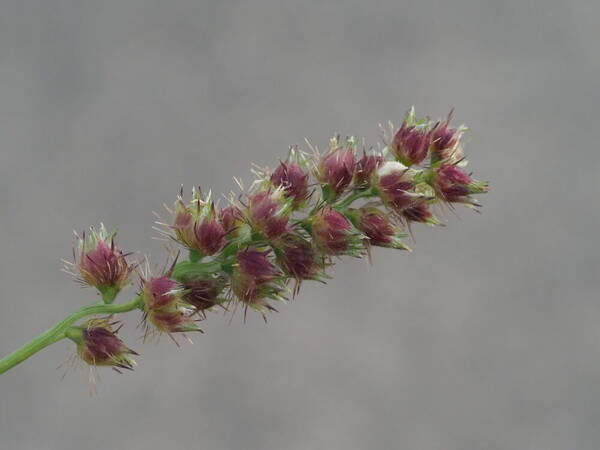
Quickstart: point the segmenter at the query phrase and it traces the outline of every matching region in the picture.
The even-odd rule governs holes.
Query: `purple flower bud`
[[[370,184],[370,180],[373,173],[383,164],[385,160],[382,155],[370,154],[371,155],[364,154],[362,158],[356,163],[355,171],[355,175],[354,182],[357,187],[368,187]]]
[[[329,188],[336,196],[345,191],[352,181],[354,173],[355,163],[354,149],[350,147],[348,148],[333,148],[325,155],[321,159],[318,164],[316,172],[316,176],[319,182]]]
[[[294,162],[280,162],[280,163],[271,175],[270,181],[275,188],[282,188],[286,197],[292,199],[294,208],[301,207],[308,198],[308,175],[298,163]]]
[[[281,191],[260,191],[249,196],[247,212],[248,218],[251,225],[255,230],[260,232],[268,239],[274,239],[289,231],[289,224],[288,226],[289,215],[288,206],[282,200]]]
[[[237,296],[239,300],[248,305],[261,310],[263,306],[268,309],[273,309],[266,301],[268,298],[281,299],[281,293],[282,287],[280,283],[281,272],[271,261],[269,257],[269,251],[261,251],[253,249],[247,249],[238,253],[232,276],[232,281],[231,285],[233,293]]]
[[[476,204],[469,194],[484,193],[488,191],[487,183],[473,180],[470,176],[457,166],[452,164],[444,164],[439,167],[435,173],[435,188],[437,193],[444,201],[449,202],[472,204]]]
[[[429,131],[422,126],[412,125],[408,125],[405,120],[401,127],[395,135],[391,143],[390,148],[397,160],[408,166],[419,164],[427,157],[431,137]]]
[[[126,256],[114,243],[114,233],[108,233],[102,224],[99,230],[91,229],[90,234],[79,239],[78,247],[79,251],[79,257],[75,263],[75,267],[78,272],[81,282],[97,288],[102,291],[107,288],[112,288],[117,292],[129,283],[130,277],[134,268],[127,263]]]
[[[183,294],[183,300],[188,304],[192,306],[196,311],[201,312],[211,308],[221,302],[220,296],[226,285],[226,280],[222,277],[213,277],[209,278],[191,277],[186,279],[181,283],[184,289]]]
[[[207,202],[201,206],[199,197],[195,199],[197,205],[186,206],[180,197],[175,206],[174,221],[171,227],[175,234],[174,239],[189,249],[197,251],[201,254],[210,256],[218,252],[224,246],[226,232],[221,222],[217,217],[213,202]]]
[[[196,324],[196,322],[191,316],[180,308],[170,307],[156,310],[152,310],[147,313],[147,320],[152,323],[152,324],[159,333],[165,333],[169,334],[183,332],[201,331]]]
[[[287,274],[299,281],[303,280],[316,279],[322,270],[323,266],[322,262],[310,241],[309,241],[298,235],[289,234],[284,236],[277,242],[279,251],[278,260],[280,265]]]
[[[431,150],[436,160],[447,160],[452,159],[457,160],[462,158],[462,150],[458,145],[464,128],[453,128],[449,126],[452,112],[450,113],[447,120],[438,123],[432,131],[431,144]]]
[[[428,203],[426,199],[422,199],[422,201],[417,202],[412,206],[407,208],[402,211],[402,216],[406,222],[414,222],[425,223],[433,225],[439,224],[439,222],[431,212]]]
[[[185,303],[183,297],[183,289],[178,283],[170,278],[170,274],[157,277],[152,277],[147,280],[142,280],[142,289],[141,293],[144,301],[145,320],[153,325],[158,332],[173,333],[191,331],[200,331],[191,315],[185,311]]]
[[[247,275],[253,278],[259,284],[271,281],[278,275],[279,271],[272,263],[269,258],[270,251],[262,251],[251,249],[247,249],[238,253],[237,258],[237,267],[239,274]]]
[[[397,213],[413,205],[421,196],[413,192],[413,171],[397,162],[387,162],[378,170],[374,182],[378,192],[381,198],[386,205]]]
[[[192,248],[195,244],[196,239],[195,232],[195,217],[191,212],[189,207],[186,205],[180,197],[175,204],[174,211],[173,225],[171,227],[175,233],[175,239],[188,248]]]
[[[324,253],[330,255],[353,254],[358,255],[363,249],[360,234],[355,231],[346,217],[339,212],[329,207],[324,207],[313,216],[311,220],[311,233],[318,249]]]
[[[147,309],[159,309],[179,301],[181,297],[181,287],[177,282],[166,275],[158,277],[152,277],[144,281],[142,293]]]
[[[348,211],[348,215],[357,228],[368,238],[369,244],[377,246],[404,249],[409,249],[400,239],[406,235],[394,223],[389,215],[373,206],[367,206],[357,209],[352,209]]]
[[[195,231],[198,244],[198,250],[205,255],[213,255],[219,251],[220,251],[224,244],[224,240],[226,233],[222,225],[215,215],[213,214],[204,220],[197,226]]]
[[[219,214],[219,218],[222,225],[226,234],[231,234],[242,224],[244,219],[242,211],[238,207],[234,205],[229,205],[221,210]]]
[[[357,210],[358,214],[357,228],[368,237],[371,244],[385,247],[391,244],[396,233],[395,228],[390,219],[382,212],[374,208],[364,209],[362,208]]]
[[[104,318],[102,319],[90,319],[84,326],[71,329],[68,333],[77,343],[77,352],[80,358],[88,364],[94,366],[111,366],[117,370],[120,368],[132,370],[135,365],[135,362],[130,355],[138,355],[135,351],[127,347],[117,335],[118,329],[114,331],[113,327],[117,322],[110,322],[110,318]]]

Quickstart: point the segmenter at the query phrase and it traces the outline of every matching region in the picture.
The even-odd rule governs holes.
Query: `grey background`
[[[178,350],[167,338],[156,345],[136,341],[136,314],[127,315],[125,339],[142,354],[137,372],[121,376],[103,370],[97,399],[88,398],[86,371],[70,372],[62,382],[57,367],[74,349],[66,342],[51,347],[0,378],[0,446],[1,450],[87,449],[408,449],[412,450],[597,449],[600,444],[600,306],[598,296],[598,106],[600,95],[598,1],[303,1],[109,1],[0,1],[0,280],[1,286],[0,355],[13,349],[95,296],[60,273],[60,257],[70,257],[71,231],[102,222],[120,228],[120,245],[127,249],[151,253],[156,264],[164,262],[162,244],[152,239],[152,211],[173,200],[181,183],[211,188],[219,195],[234,188],[234,175],[250,181],[250,163],[273,164],[305,136],[323,145],[331,133],[356,134],[376,143],[378,122],[398,121],[409,106],[438,118],[455,106],[457,121],[470,125],[466,149],[474,172],[493,186],[480,216],[464,209],[442,229],[417,229],[414,254],[377,250],[372,268],[361,261],[343,261],[328,286],[305,284],[299,299],[281,309],[266,326],[255,316],[245,325],[214,314],[205,325],[206,334]]]

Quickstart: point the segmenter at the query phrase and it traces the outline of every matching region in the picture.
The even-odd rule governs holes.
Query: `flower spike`
[[[107,366],[117,369],[132,369],[134,352],[117,337],[120,326],[110,315],[141,309],[143,336],[165,334],[170,336],[199,331],[198,322],[206,319],[210,311],[221,311],[233,317],[238,307],[243,308],[245,320],[248,310],[256,310],[264,319],[269,311],[276,311],[275,304],[297,296],[302,282],[328,280],[330,267],[344,256],[371,258],[375,247],[409,250],[403,239],[419,224],[440,225],[433,213],[445,207],[453,210],[459,204],[473,208],[479,207],[474,196],[488,192],[488,185],[466,172],[462,137],[467,128],[450,126],[451,113],[446,120],[435,122],[417,116],[411,107],[400,126],[384,130],[382,147],[370,147],[362,143],[362,156],[357,154],[357,138],[343,139],[338,135],[330,140],[328,149],[323,155],[306,140],[312,155],[292,146],[286,158],[271,170],[254,166],[253,172],[258,178],[247,191],[237,179],[241,192],[227,195],[228,204],[221,208],[208,191],[206,196],[198,189],[193,189],[191,200],[184,200],[182,189],[172,208],[166,207],[173,217],[166,223],[158,222],[169,241],[168,251],[172,257],[174,245],[180,246],[186,257],[176,258],[171,267],[153,275],[147,267],[140,271],[140,288],[131,301],[113,303],[117,294],[128,285],[135,268],[115,243],[115,232],[109,233],[103,225],[78,239],[74,262],[66,267],[83,285],[96,287],[104,300],[81,308],[15,352],[0,359],[0,374],[52,343],[67,336],[76,343],[78,357],[92,367]]]

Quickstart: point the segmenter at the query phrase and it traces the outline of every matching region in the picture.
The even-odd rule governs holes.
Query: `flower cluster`
[[[95,319],[89,319],[80,326],[76,327],[71,327],[68,331],[67,336],[75,342],[77,346],[77,354],[82,360],[91,366],[110,366],[115,370],[123,369],[132,370],[136,363],[130,355],[137,355],[137,353],[126,346],[121,339],[117,336],[120,326],[117,322],[113,322],[111,316]]]
[[[216,213],[215,207],[209,195],[207,199],[203,199],[200,191],[194,189],[191,204],[187,205],[183,200],[181,193],[174,206],[174,218],[172,228],[178,241],[189,250],[195,253],[199,257],[213,255],[222,249],[226,232],[224,227]]]
[[[147,332],[166,333],[170,335],[174,333],[183,332],[200,331],[195,322],[192,312],[185,299],[184,290],[180,284],[172,278],[172,270],[165,274],[141,280],[141,297],[143,301],[144,320]]]
[[[328,269],[340,256],[364,257],[372,246],[408,250],[405,240],[414,223],[433,225],[441,223],[435,214],[459,204],[475,208],[479,206],[473,195],[488,192],[487,184],[477,180],[465,171],[466,162],[461,138],[467,128],[450,126],[451,117],[435,122],[425,118],[419,119],[411,108],[400,126],[383,133],[384,146],[360,149],[355,138],[334,137],[323,154],[313,147],[311,155],[293,147],[286,158],[273,169],[256,169],[257,179],[248,190],[230,198],[223,207],[197,189],[193,190],[191,200],[185,201],[182,190],[171,209],[171,220],[161,224],[165,235],[189,255],[158,276],[148,273],[140,274],[140,289],[132,307],[141,309],[146,331],[170,334],[200,330],[196,322],[207,318],[207,313],[218,308],[234,313],[240,305],[245,314],[249,307],[264,316],[275,309],[275,304],[297,295],[303,280],[325,281]],[[100,289],[107,304],[128,283],[135,266],[128,263],[124,254],[114,244],[114,236],[102,228],[79,240],[74,267],[82,282]],[[108,322],[90,322],[74,332],[80,357],[89,364],[131,368],[130,350],[119,340]]]
[[[135,269],[135,265],[130,265],[127,261],[128,254],[124,254],[116,245],[115,241],[116,231],[109,233],[102,223],[99,229],[91,228],[88,233],[84,233],[81,237],[77,236],[77,244],[74,250],[74,262],[65,261],[65,271],[75,276],[78,282],[83,285],[95,287],[102,295],[105,303],[111,303],[117,295],[130,281],[131,275]]]

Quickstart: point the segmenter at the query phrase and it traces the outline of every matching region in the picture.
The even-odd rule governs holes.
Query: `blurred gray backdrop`
[[[599,2],[546,0],[376,1],[202,1],[196,0],[0,1],[0,354],[8,353],[82,304],[95,300],[93,291],[80,289],[61,271],[60,257],[70,257],[73,231],[101,222],[120,228],[119,244],[127,249],[151,253],[156,264],[164,262],[162,244],[154,239],[152,211],[173,200],[181,184],[209,187],[218,195],[234,188],[234,175],[250,181],[250,162],[271,166],[305,136],[323,146],[332,133],[356,134],[376,143],[378,122],[398,121],[409,106],[437,118],[454,106],[457,122],[470,125],[466,148],[472,170],[492,185],[481,216],[464,209],[442,229],[417,228],[414,254],[376,250],[372,268],[361,261],[344,261],[328,286],[305,284],[298,300],[284,307],[266,325],[256,316],[245,325],[214,314],[205,325],[206,334],[178,350],[167,338],[155,345],[137,342],[135,313],[127,315],[125,339],[142,354],[137,372],[121,375],[102,370],[98,398],[88,398],[86,371],[70,372],[63,381],[56,367],[74,351],[68,341],[51,347],[0,378],[0,450],[292,449],[529,450],[597,449],[600,445],[600,349],[598,157],[598,106],[600,98]]]

